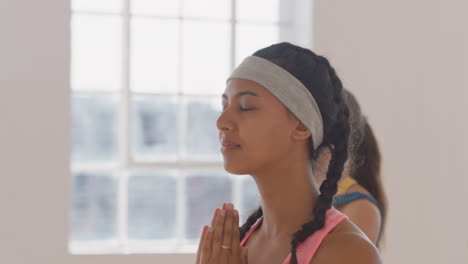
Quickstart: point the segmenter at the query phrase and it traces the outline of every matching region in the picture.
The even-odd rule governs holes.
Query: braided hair
[[[320,110],[323,119],[324,137],[323,142],[314,150],[311,137],[309,141],[310,159],[315,161],[322,148],[330,148],[332,155],[326,176],[319,189],[320,193],[315,206],[311,212],[315,219],[302,225],[301,229],[295,232],[292,236],[290,247],[291,255],[291,264],[297,264],[296,250],[300,243],[316,231],[324,227],[325,223],[326,212],[332,205],[333,197],[337,190],[337,184],[341,176],[348,153],[348,145],[349,125],[348,121],[349,113],[342,96],[343,85],[327,59],[314,53],[307,49],[285,42],[275,44],[257,51],[253,55],[269,60],[286,70],[301,82],[313,96]],[[262,208],[260,207],[252,213],[240,228],[241,240],[252,226],[263,214]]]

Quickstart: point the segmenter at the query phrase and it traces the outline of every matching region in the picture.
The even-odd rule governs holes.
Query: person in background
[[[348,157],[343,174],[338,184],[338,190],[334,198],[333,204],[339,211],[343,213],[367,235],[372,242],[378,246],[383,233],[386,216],[387,201],[385,195],[380,173],[381,163],[381,156],[376,138],[366,118],[362,113],[361,108],[356,99],[348,90],[343,89],[343,97],[348,107],[350,114],[349,120],[350,130],[348,145]],[[325,179],[325,175],[330,159],[330,149],[323,149],[318,158],[313,165],[315,178],[318,185]]]

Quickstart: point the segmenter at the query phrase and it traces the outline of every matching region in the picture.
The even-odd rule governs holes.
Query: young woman
[[[338,190],[334,198],[333,205],[341,212],[348,216],[351,221],[355,224],[378,246],[383,232],[386,214],[386,200],[380,176],[380,165],[381,159],[378,144],[373,132],[362,111],[355,97],[347,90],[343,90],[343,96],[350,113],[349,121],[350,129],[348,148],[348,157],[342,177],[338,184]],[[313,164],[314,175],[318,186],[325,178],[326,171],[330,158],[330,152],[325,148]]]
[[[328,60],[306,49],[287,43],[279,43],[260,50],[244,60],[231,74],[222,98],[223,110],[217,122],[224,160],[224,168],[232,174],[249,174],[254,178],[261,197],[261,207],[238,229],[238,214],[231,204],[216,210],[210,227],[204,227],[197,257],[197,264],[252,263],[256,264],[267,263],[325,263],[329,264],[340,263],[380,263],[379,253],[371,241],[343,214],[331,206],[347,157],[349,126],[347,109],[342,96],[342,84]],[[311,164],[321,149],[333,146],[326,178],[319,188],[315,183]]]

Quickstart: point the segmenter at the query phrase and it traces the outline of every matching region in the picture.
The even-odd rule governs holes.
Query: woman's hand
[[[233,204],[224,204],[222,209],[216,209],[213,216],[212,222],[210,227],[204,226],[198,250],[196,264],[247,264],[247,248],[240,248],[239,216],[238,211],[234,209]]]

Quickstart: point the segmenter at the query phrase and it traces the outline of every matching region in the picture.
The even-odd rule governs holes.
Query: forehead
[[[228,82],[223,95],[225,95],[229,98],[234,97],[236,93],[247,91],[253,92],[259,96],[260,97],[266,97],[269,93],[266,88],[265,88],[261,85],[253,81],[248,80],[244,79],[240,79],[234,78],[236,79],[232,79]]]

